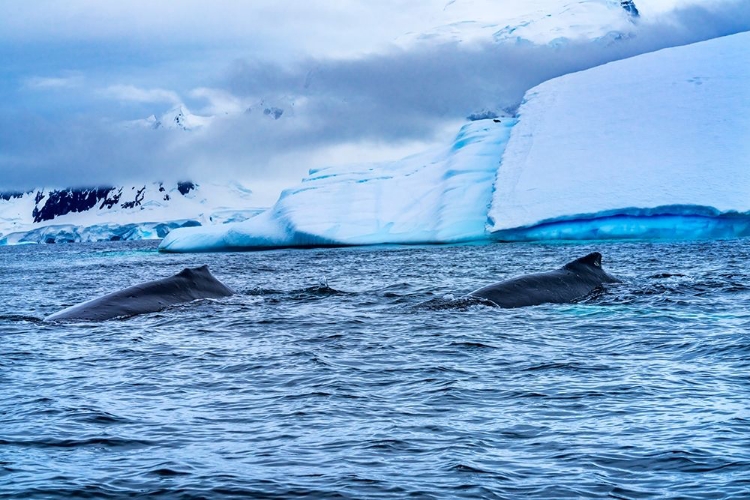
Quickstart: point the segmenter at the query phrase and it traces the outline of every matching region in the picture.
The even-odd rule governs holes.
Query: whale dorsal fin
[[[210,273],[207,264],[199,267],[193,268],[186,268],[179,272],[176,276],[179,276],[188,278],[196,275],[197,274],[201,274]]]
[[[569,269],[580,268],[581,266],[592,267],[599,269],[601,269],[601,265],[602,255],[598,252],[594,252],[575,260],[565,265],[563,269]]]

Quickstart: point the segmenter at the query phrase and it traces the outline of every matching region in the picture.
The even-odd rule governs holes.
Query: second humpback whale
[[[570,262],[558,270],[521,276],[481,288],[471,293],[470,296],[488,300],[503,308],[511,308],[536,305],[547,303],[569,303],[586,296],[604,283],[620,282],[602,269],[601,261],[602,254],[595,252]]]
[[[169,306],[206,298],[218,298],[233,295],[233,291],[224,285],[210,273],[207,265],[195,268],[187,268],[173,276],[132,286],[119,291],[72,306],[47,317],[44,321],[64,321],[69,320],[102,321],[114,318],[159,311]]]

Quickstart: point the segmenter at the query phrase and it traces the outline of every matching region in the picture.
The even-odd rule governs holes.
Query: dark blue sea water
[[[750,498],[750,241],[691,243],[622,243],[567,245],[493,244],[475,246],[360,248],[187,255],[159,255],[152,243],[82,244],[0,248],[0,498],[241,498],[401,498]],[[200,301],[149,315],[101,323],[47,324],[38,320],[68,305],[135,283],[161,277],[204,263],[238,294],[227,299]],[[604,268],[623,280],[577,303],[506,310],[455,299],[485,284],[523,273],[549,270],[596,249],[604,254]]]

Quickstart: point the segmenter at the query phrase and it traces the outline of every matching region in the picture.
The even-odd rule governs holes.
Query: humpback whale
[[[604,283],[620,282],[602,269],[601,262],[602,256],[599,252],[594,252],[571,262],[556,270],[552,271],[527,275],[514,278],[484,287],[470,293],[471,297],[486,299],[503,308],[512,308],[536,305],[547,303],[569,303],[584,297]]]
[[[132,286],[119,291],[72,306],[47,317],[44,321],[64,321],[69,320],[102,321],[114,318],[159,311],[169,306],[206,298],[218,298],[233,295],[234,292],[219,281],[210,273],[207,265],[195,268],[187,268],[173,276]]]

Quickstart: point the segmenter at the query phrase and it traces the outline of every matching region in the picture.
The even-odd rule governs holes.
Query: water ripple
[[[339,249],[161,256],[149,242],[0,248],[0,266],[7,291],[0,314],[0,498],[397,498],[750,498],[750,341],[750,241],[683,243],[610,243],[602,245],[501,245]],[[66,306],[118,288],[203,264],[239,294],[224,300],[195,302],[147,315],[101,323],[46,324],[40,319]],[[624,282],[604,287],[574,304],[504,310],[465,296],[479,286],[520,274],[550,269],[595,249],[605,255],[605,267]]]

